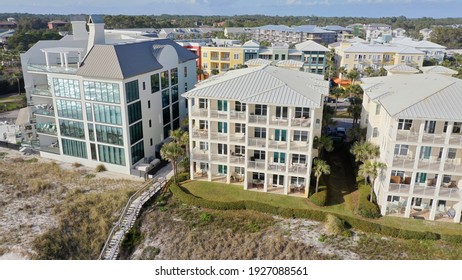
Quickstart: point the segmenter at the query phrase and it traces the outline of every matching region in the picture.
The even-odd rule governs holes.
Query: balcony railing
[[[285,141],[269,141],[269,148],[278,149],[285,149],[283,150],[287,149],[287,142]]]
[[[307,168],[305,164],[292,164],[289,168],[289,172],[291,173],[300,174],[307,174]]]
[[[202,161],[208,161],[208,150],[196,150],[192,152],[192,158],[193,160]]]
[[[426,159],[420,159],[418,162],[418,167],[419,169],[430,170],[439,170],[440,165],[441,161],[440,160]]]
[[[270,118],[270,125],[285,126],[289,125],[288,124],[288,119],[286,118],[277,118],[273,116],[273,117]]]
[[[456,135],[451,135],[449,140],[449,144],[452,145],[457,145],[462,146],[462,135],[454,134]]]
[[[55,116],[54,111],[53,109],[43,108],[37,108],[34,112],[34,114],[39,115],[54,117]]]
[[[36,87],[35,87],[30,90],[30,94],[32,95],[41,96],[51,97],[53,95],[47,86],[38,86]]]
[[[462,172],[461,158],[456,158],[454,159],[447,159],[444,166],[444,171],[449,172]]]
[[[36,130],[38,133],[42,133],[50,135],[57,135],[57,129],[55,124],[42,123],[38,123],[40,124],[37,124]]]
[[[217,161],[221,163],[226,163],[227,161],[228,156],[227,155],[217,154],[212,154],[212,161]]]
[[[418,140],[418,133],[414,132],[412,132],[409,130],[398,130],[396,138],[397,141],[412,142],[417,142]]]
[[[228,134],[226,133],[220,133],[215,132],[211,133],[211,140],[227,141],[228,139]]]
[[[230,134],[230,141],[232,142],[245,143],[245,134],[243,133],[233,133],[235,134]]]
[[[413,194],[416,195],[430,196],[434,196],[435,194],[436,187],[434,186],[423,186],[415,185],[414,187]]]
[[[434,134],[424,133],[423,135],[422,142],[426,143],[443,144],[444,144],[446,134]]]
[[[230,119],[233,120],[240,120],[245,121],[246,119],[246,112],[243,112],[232,110],[230,112]]]
[[[266,124],[267,122],[267,116],[257,115],[250,115],[249,118],[249,123],[251,123]]]
[[[263,161],[248,161],[248,163],[247,167],[250,168],[254,169],[263,170],[265,169],[265,162]]]
[[[204,129],[193,129],[192,137],[194,138],[203,139],[208,139],[208,130]]]
[[[300,141],[292,141],[290,145],[290,149],[293,151],[304,151],[308,152],[308,146],[309,148],[308,142]]]
[[[266,147],[266,142],[267,142],[265,138],[249,138],[248,141],[248,146],[251,147],[258,147],[262,148]]]
[[[293,120],[292,118],[291,126],[296,127],[309,127],[311,123],[311,119],[307,118],[294,118]]]
[[[413,169],[414,164],[415,160],[414,158],[405,156],[399,156],[395,155],[393,159],[393,167],[404,168]]]
[[[48,68],[46,65],[30,64],[28,66],[27,64],[27,69],[32,72],[36,72],[55,73],[60,73],[73,74],[77,72],[78,68],[76,65],[65,67],[63,67],[59,65],[50,65]]]
[[[197,117],[208,117],[208,109],[206,108],[198,108],[195,106],[193,106],[192,109],[192,116]]]
[[[50,146],[40,146],[40,151],[45,152],[56,154],[60,155],[60,151],[58,146],[48,145]]]
[[[458,200],[462,198],[462,191],[457,188],[447,188],[441,187],[439,191],[439,197],[442,197],[450,199],[456,199]]]
[[[227,117],[228,112],[226,111],[215,110],[211,110],[211,117],[214,118],[219,118],[226,119]]]
[[[271,163],[268,165],[268,169],[272,171],[285,172],[287,168],[286,165],[287,164],[275,163]]]
[[[230,163],[237,164],[245,164],[246,160],[245,156],[244,155],[240,156],[232,155],[230,157]]]
[[[404,194],[409,194],[410,188],[410,184],[405,184],[391,183],[390,182],[388,191],[390,192]]]
[[[210,59],[213,60],[217,60],[218,61],[219,60],[219,56],[211,56]]]
[[[224,61],[229,61],[230,59],[230,57],[228,56],[226,57],[221,57],[221,60]]]

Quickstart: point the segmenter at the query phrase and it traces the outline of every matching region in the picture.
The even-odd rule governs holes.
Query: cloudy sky
[[[141,15],[176,14],[189,15],[229,15],[252,14],[308,16],[314,15],[319,16],[360,16],[369,17],[398,16],[403,15],[407,17],[433,17],[437,18],[448,17],[460,17],[462,9],[462,0],[127,0],[14,0],[3,3],[0,12],[21,12],[46,14],[50,13],[65,14],[75,13],[94,14],[118,14]]]

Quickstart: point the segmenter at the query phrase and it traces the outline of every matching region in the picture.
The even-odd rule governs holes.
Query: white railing
[[[195,138],[204,139],[208,139],[208,130],[202,129],[193,129],[192,137]]]
[[[199,117],[208,117],[208,109],[206,108],[198,108],[197,106],[193,106],[192,109],[192,116]]]
[[[423,186],[415,185],[414,187],[413,194],[422,195],[430,196],[434,196],[435,194],[436,187],[432,186]]]
[[[193,160],[208,161],[208,150],[199,150],[197,151],[193,151],[192,156],[192,158]]]
[[[451,198],[456,199],[461,199],[462,197],[462,191],[457,188],[440,188],[439,193],[439,197]]]
[[[249,118],[249,123],[251,123],[266,124],[267,122],[267,116],[254,115],[250,115]]]
[[[243,155],[241,156],[230,156],[230,163],[239,164],[245,164],[246,160],[245,156]]]
[[[279,141],[269,141],[269,148],[278,149],[286,149],[287,147],[287,142]]]
[[[270,125],[284,126],[284,127],[288,126],[288,119],[286,118],[278,118],[274,116],[270,118]]]
[[[227,157],[228,157],[227,155],[213,154],[212,153],[211,159],[212,157],[212,161],[217,161],[223,163],[223,162],[226,163],[227,161]]]
[[[248,161],[248,168],[258,169],[263,170],[265,169],[265,162],[263,161]]]
[[[397,156],[395,155],[393,159],[393,167],[405,168],[412,169],[414,165],[415,160],[416,159],[412,158]]]
[[[436,134],[424,133],[422,138],[422,142],[425,143],[431,143],[440,144],[444,144],[446,134]]]
[[[418,133],[412,132],[408,130],[398,130],[397,132],[396,139],[397,141],[412,142],[417,142],[418,140]]]
[[[217,133],[213,132],[215,133],[211,133],[211,140],[215,140],[226,141],[228,140],[228,134],[222,133]]]
[[[245,141],[245,134],[243,133],[235,133],[230,135],[230,141],[235,142],[244,143]]]
[[[210,113],[212,118],[228,119],[227,118],[228,112],[226,111],[215,110],[211,110]]]
[[[245,121],[246,119],[246,112],[243,112],[232,110],[230,112],[230,118],[233,120],[240,120]]]
[[[98,259],[115,260],[119,252],[119,248],[125,235],[132,227],[143,205],[164,186],[167,181],[165,177],[161,177],[153,179],[146,184],[134,194],[130,197],[119,219],[111,230]]]
[[[276,163],[271,163],[268,165],[268,169],[272,171],[274,171],[285,172],[287,168],[286,169],[286,164]]]
[[[455,159],[447,159],[444,166],[444,171],[449,172],[462,172],[461,158],[457,158]]]
[[[293,118],[291,122],[291,126],[294,127],[310,127],[311,121],[311,119],[299,118]]]
[[[462,146],[462,135],[458,135],[458,134],[456,135],[451,135],[449,140],[449,144],[453,145],[457,145]]]
[[[440,165],[441,161],[437,160],[420,159],[418,162],[418,167],[419,169],[430,170],[439,170]]]
[[[292,164],[289,168],[289,172],[291,173],[302,174],[307,174],[307,167],[304,165]]]
[[[410,185],[408,184],[402,184],[394,183],[390,183],[389,185],[388,192],[400,193],[405,194],[409,194],[410,189]]]
[[[308,151],[308,142],[298,141],[292,141],[290,145],[290,150],[293,151]]]
[[[259,147],[263,148],[266,147],[266,142],[267,142],[265,138],[249,138],[248,141],[248,146],[251,147]]]

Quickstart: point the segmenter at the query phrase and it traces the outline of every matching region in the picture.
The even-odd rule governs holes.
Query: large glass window
[[[398,129],[401,130],[410,130],[410,129],[412,125],[412,120],[406,119],[399,119],[398,125]]]
[[[84,87],[85,99],[95,101],[102,102],[115,103],[120,104],[120,94],[119,85],[115,83],[96,82],[90,81],[84,81]]]
[[[151,93],[152,93],[156,92],[160,90],[160,81],[159,74],[155,74],[151,75]]]
[[[229,125],[225,122],[218,122],[218,133],[227,133],[228,129],[227,131],[227,125]]]
[[[306,131],[301,131],[295,130],[294,133],[294,139],[292,140],[297,141],[308,141],[308,132]]]
[[[310,118],[310,110],[309,108],[301,107],[296,107],[295,110],[295,118]]]
[[[276,109],[276,118],[280,119],[282,118],[286,119],[288,116],[288,109],[287,107],[277,106]]]
[[[141,101],[138,101],[138,102],[128,105],[128,114],[129,124],[131,124],[141,119],[142,117]]]
[[[208,104],[207,99],[201,98],[199,98],[199,108],[204,109],[208,108]]]
[[[246,110],[246,103],[242,103],[238,101],[236,101],[235,106],[235,110],[241,112],[245,112]]]
[[[254,160],[258,159],[259,160],[265,160],[266,156],[266,152],[261,150],[255,150],[254,153]]]
[[[274,164],[275,163],[285,163],[286,155],[285,153],[279,152],[274,152],[273,157]]]
[[[144,143],[145,142],[141,141],[135,145],[131,147],[132,163],[133,164],[137,163],[137,162],[143,158],[144,158]]]
[[[64,120],[60,119],[62,120],[59,120],[61,135],[64,136],[76,138],[81,139],[85,139],[85,135],[84,126],[82,122]]]
[[[162,109],[163,117],[163,123],[164,125],[168,123],[170,123],[171,119],[170,114],[170,109],[169,107]]]
[[[170,70],[171,80],[171,84],[172,86],[178,84],[178,69],[176,68],[174,68]]]
[[[103,145],[98,145],[98,147],[99,161],[119,165],[125,166],[125,157],[124,150],[125,149],[116,147]]]
[[[94,124],[92,123],[88,123],[87,126],[88,126],[89,140],[91,141],[95,141],[94,130]],[[96,151],[96,148],[95,149]]]
[[[165,71],[161,73],[161,85],[162,89],[165,89],[169,87],[169,78],[168,71]]]
[[[117,145],[123,145],[123,132],[121,128],[109,126],[101,125],[96,125],[96,131],[97,141],[100,142]]]
[[[63,154],[66,155],[83,158],[87,158],[86,144],[85,142],[72,140],[62,138],[62,142]]]
[[[165,139],[169,137],[169,134],[171,129],[171,125],[169,124],[167,124],[167,125],[163,127],[163,131],[164,139]]]
[[[172,86],[171,89],[171,102],[173,103],[177,101],[178,101],[179,97],[178,92],[178,85],[174,86]]]
[[[82,106],[81,102],[67,100],[57,99],[56,102],[58,114],[59,117],[69,118],[82,120],[83,119],[82,112]]]
[[[68,79],[57,78],[53,78],[53,83],[55,95],[57,97],[63,97],[67,98],[80,99],[81,97],[80,91],[79,82],[78,80]]]
[[[292,154],[292,164],[305,164],[306,162],[306,155],[298,154]]]
[[[92,112],[91,103],[86,103],[85,102],[86,110],[87,121],[93,121],[93,120]]]
[[[143,130],[142,121],[141,121],[137,123],[131,126],[130,126],[129,130],[130,136],[130,144],[134,144],[135,143],[143,138]]]
[[[172,117],[174,120],[178,118],[179,116],[179,102],[176,102],[178,103],[174,103],[171,107],[172,107]]]
[[[267,114],[267,105],[256,104],[255,107],[255,115],[259,115],[266,116]]]
[[[259,138],[266,138],[266,128],[264,128],[256,127],[254,131],[254,137]]]
[[[173,130],[175,130],[179,128],[180,128],[180,120],[179,118],[175,120],[172,122],[173,128]]]
[[[106,123],[120,125],[122,124],[121,110],[120,106],[116,106],[99,104],[93,104],[94,113],[94,117],[96,122]]]
[[[163,108],[169,105],[170,103],[170,90],[168,89],[162,91],[162,106]]]
[[[136,81],[132,81],[125,84],[126,98],[126,102],[129,103],[138,99],[139,99],[139,89],[138,80],[134,80]]]

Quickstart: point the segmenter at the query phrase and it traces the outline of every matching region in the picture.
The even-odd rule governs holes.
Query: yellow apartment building
[[[230,69],[234,69],[238,67],[238,65],[244,65],[244,60],[243,49],[241,46],[237,47],[231,46],[229,47],[202,47],[201,56],[202,69],[208,74],[210,75],[213,69],[217,69],[220,73],[228,71]]]

